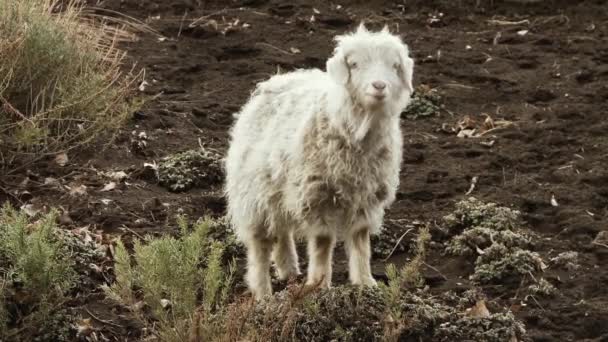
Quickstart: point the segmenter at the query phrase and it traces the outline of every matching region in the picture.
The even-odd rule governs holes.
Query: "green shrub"
[[[0,336],[13,335],[22,332],[28,336],[35,336],[39,333],[50,334],[59,330],[69,330],[65,321],[60,322],[51,318],[58,317],[65,294],[73,287],[76,278],[69,252],[56,226],[56,212],[52,211],[34,223],[23,213],[18,212],[6,204],[0,212],[0,274],[2,281],[0,300],[2,304],[0,315],[3,323]],[[9,310],[9,304],[13,309]]]
[[[119,242],[116,247],[115,264],[116,281],[110,287],[106,287],[106,293],[118,302],[133,306],[139,297],[151,310],[153,317],[143,319],[149,321],[158,320],[160,324],[159,333],[163,341],[179,341],[186,340],[189,333],[188,327],[193,324],[196,310],[200,307],[206,319],[210,319],[216,312],[221,310],[226,303],[233,285],[234,260],[226,268],[223,261],[224,243],[213,239],[210,234],[211,230],[216,224],[212,219],[198,220],[190,230],[185,218],[181,217],[177,220],[181,231],[180,237],[165,236],[157,239],[149,237],[144,240],[134,242],[133,261],[129,256],[128,252],[123,244]]]
[[[125,55],[116,46],[117,41],[126,35],[124,31],[98,21],[83,18],[81,8],[73,1],[37,0],[0,0],[0,151],[10,158],[38,156],[42,153],[54,153],[61,150],[72,148],[93,138],[96,134],[117,128],[126,118],[131,106],[126,100],[134,77],[122,74],[121,65]]]

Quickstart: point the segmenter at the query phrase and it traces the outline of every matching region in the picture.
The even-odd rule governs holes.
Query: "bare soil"
[[[175,153],[204,146],[223,152],[227,146],[227,132],[233,121],[232,115],[245,103],[255,84],[278,71],[314,67],[322,68],[333,47],[332,37],[354,27],[363,18],[375,29],[386,23],[405,38],[416,60],[415,83],[437,88],[446,108],[437,116],[402,121],[405,146],[400,190],[387,218],[437,223],[469,189],[473,177],[479,177],[471,196],[521,209],[529,229],[542,237],[536,249],[546,261],[563,251],[578,251],[582,268],[572,272],[547,269],[545,276],[561,292],[554,298],[520,298],[514,285],[484,287],[493,307],[509,307],[524,322],[532,341],[608,341],[608,246],[591,243],[599,232],[608,230],[608,5],[605,1],[543,1],[534,5],[495,0],[477,6],[475,1],[338,1],[334,3],[315,1],[242,0],[238,1],[156,0],[107,0],[89,2],[100,7],[99,13],[121,12],[145,22],[160,34],[140,34],[138,41],[125,45],[131,60],[146,71],[145,94],[151,98],[110,145],[100,145],[70,157],[68,165],[61,167],[51,159],[14,170],[1,181],[0,200],[64,208],[66,226],[77,227],[89,225],[108,234],[137,235],[169,233],[174,214],[181,211],[193,217],[223,214],[225,208],[220,182],[175,194],[157,185],[142,165]],[[463,259],[443,256],[437,251],[429,256],[426,280],[434,291],[469,288],[468,276],[474,265]],[[513,125],[478,138],[461,138],[440,128],[454,125],[466,115],[483,122],[487,116],[512,121]],[[99,292],[92,291],[84,301],[99,318],[116,320],[121,328],[110,327],[115,336],[137,336],[139,327],[120,321]],[[100,191],[108,181],[100,172],[125,171],[130,178],[111,191]],[[46,177],[53,177],[68,186],[86,185],[86,195],[75,195],[63,188],[43,184]],[[339,283],[347,280],[344,258],[338,253],[335,279]],[[374,260],[374,271],[382,280],[385,262]],[[408,252],[395,254],[388,262],[402,263],[409,256]],[[237,19],[236,29],[218,33]],[[145,147],[141,143],[140,132],[146,132]],[[30,182],[24,187],[19,186],[28,177]]]

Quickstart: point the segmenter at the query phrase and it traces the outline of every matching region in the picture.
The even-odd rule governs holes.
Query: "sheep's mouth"
[[[374,100],[379,101],[379,102],[384,100],[386,97],[386,95],[384,94],[368,94],[368,96],[372,97]]]

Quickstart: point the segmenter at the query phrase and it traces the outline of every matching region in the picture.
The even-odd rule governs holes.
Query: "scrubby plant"
[[[137,240],[134,244],[133,261],[129,256],[127,249],[120,241],[116,246],[115,267],[116,281],[111,286],[105,288],[109,297],[121,303],[133,306],[137,300],[142,299],[146,306],[150,308],[152,313],[151,321],[155,320],[159,322],[159,334],[163,341],[182,341],[187,339],[188,329],[183,328],[193,325],[194,314],[198,307],[204,315],[206,323],[227,303],[234,277],[234,260],[226,266],[223,260],[224,246],[223,242],[212,238],[210,234],[212,228],[218,226],[213,220],[208,218],[199,220],[190,228],[185,217],[179,217],[180,237],[166,236],[159,238],[147,237],[144,241]]]
[[[544,278],[540,278],[536,283],[529,286],[529,290],[532,294],[536,294],[546,296],[552,296],[558,291],[556,287]]]
[[[538,254],[530,250],[533,245],[533,237],[521,229],[522,222],[520,218],[520,212],[494,203],[485,203],[472,197],[457,203],[455,211],[444,217],[444,223],[448,229],[449,233],[455,234],[446,245],[445,252],[454,255],[477,256],[475,263],[475,272],[469,278],[479,283],[491,283],[504,280],[511,277],[519,278],[530,275],[542,270],[546,267]]]
[[[519,248],[509,248],[499,243],[495,243],[483,250],[483,254],[479,255],[475,263],[475,273],[469,278],[480,283],[489,283],[499,281],[509,277],[518,277],[527,276],[543,270],[544,263],[537,253],[527,250]]]
[[[45,334],[56,340],[70,330],[65,311],[60,306],[63,302],[64,296],[75,283],[76,275],[70,256],[70,252],[57,229],[56,223],[57,213],[52,211],[36,221],[31,220],[26,214],[17,211],[6,204],[0,212],[0,275],[2,282],[0,297],[0,314],[3,329],[0,329],[0,336],[31,338]]]
[[[293,285],[262,302],[243,302],[231,306],[230,314],[224,317],[225,327],[224,334],[217,335],[219,341],[245,340],[250,341],[448,341],[508,341],[522,338],[525,333],[524,325],[509,312],[488,313],[479,317],[465,314],[472,303],[466,292],[461,297],[453,293],[434,295],[427,289],[401,290],[394,299],[401,313],[399,318],[387,314],[388,307],[387,298],[383,293],[373,289],[353,286],[338,286],[317,291],[308,290],[304,287]]]
[[[415,90],[410,103],[404,111],[402,115],[410,119],[416,119],[420,117],[425,117],[439,114],[441,107],[441,98],[435,89],[432,89],[425,85],[419,85]]]
[[[574,271],[581,267],[580,266],[578,260],[578,256],[579,258],[578,252],[572,251],[567,251],[559,254],[555,257],[550,259],[552,265],[555,266],[564,268],[569,271]]]
[[[0,0],[0,150],[7,158],[30,157],[72,148],[90,140],[98,134],[117,128],[127,117],[132,106],[128,100],[134,77],[127,75],[120,70],[125,54],[117,48],[117,42],[127,34],[120,29],[98,20],[85,19],[78,1],[40,0]]]
[[[431,238],[428,226],[424,226],[419,231],[414,252],[414,257],[399,270],[392,264],[387,265],[386,271],[388,279],[387,284],[379,284],[380,290],[384,297],[387,304],[388,314],[391,319],[399,320],[403,315],[401,311],[401,306],[399,300],[403,288],[413,288],[421,286],[423,283],[421,268],[425,260],[427,244]]]
[[[166,157],[158,165],[157,173],[160,184],[170,190],[176,192],[185,191],[195,187],[203,187],[218,183],[222,178],[221,156],[219,154],[207,149],[200,149],[196,150],[190,150]]]

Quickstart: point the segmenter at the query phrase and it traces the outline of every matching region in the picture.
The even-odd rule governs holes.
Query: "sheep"
[[[299,70],[275,76],[258,84],[248,101],[235,116],[236,121],[230,132],[230,144],[225,160],[226,173],[225,192],[227,200],[227,217],[247,250],[247,269],[245,279],[254,297],[260,299],[272,293],[270,269],[273,260],[280,281],[301,275],[294,239],[298,237],[306,237],[309,262],[306,285],[331,287],[333,249],[337,241],[344,241],[349,261],[349,277],[352,284],[376,286],[370,267],[370,234],[378,233],[383,222],[384,210],[394,202],[398,186],[402,152],[402,136],[400,128],[400,113],[409,103],[413,90],[412,81],[414,62],[405,43],[386,28],[373,33],[362,24],[354,31],[333,38],[337,43],[332,56],[326,62],[326,72],[317,69]]]

